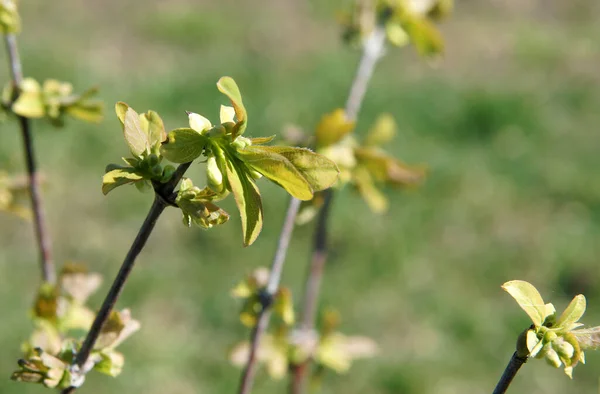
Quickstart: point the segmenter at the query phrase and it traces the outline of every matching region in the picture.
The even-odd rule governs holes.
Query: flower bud
[[[153,154],[148,155],[147,159],[149,167],[153,167],[160,163],[160,159],[156,154],[152,153]]]
[[[240,149],[242,149],[252,144],[251,140],[247,138],[242,136],[238,136],[235,140],[232,145],[237,148]]]
[[[223,185],[223,176],[217,164],[215,156],[210,156],[207,161],[207,177],[210,185],[218,188],[218,187]]]
[[[561,338],[562,339],[557,340],[552,343],[553,348],[558,354],[561,358],[566,359],[571,359],[573,356],[575,351],[573,345],[565,341]]]
[[[163,171],[162,166],[161,168],[160,164],[156,164],[151,168],[151,172],[154,177],[162,177]]]
[[[174,166],[170,165],[166,165],[163,169],[163,171],[162,176],[160,181],[163,183],[167,182],[170,180],[174,173],[176,169]]]
[[[249,174],[252,178],[256,180],[262,178],[263,175],[257,171],[252,169],[249,169]]]

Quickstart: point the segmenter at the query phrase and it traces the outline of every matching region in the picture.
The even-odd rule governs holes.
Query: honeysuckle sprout
[[[315,131],[315,137],[316,151],[328,157],[335,162],[340,170],[340,177],[334,188],[341,188],[348,183],[358,191],[372,211],[380,214],[388,209],[388,201],[379,187],[387,185],[408,187],[417,185],[424,179],[425,171],[423,167],[411,167],[388,154],[382,147],[391,141],[396,133],[396,125],[392,116],[388,114],[380,115],[363,140],[359,141],[355,136],[354,129],[354,122],[348,120],[341,108],[323,116]],[[318,194],[313,200],[303,205],[302,210],[298,217],[298,223],[304,223],[313,218],[324,200]]]
[[[12,102],[14,96],[13,85],[6,85],[2,95],[3,107],[9,107],[11,111],[20,116],[33,119],[46,117],[54,126],[63,126],[66,115],[85,121],[97,123],[103,119],[103,105],[101,101],[92,98],[97,92],[98,88],[91,88],[80,94],[73,94],[73,86],[69,83],[51,79],[46,80],[42,85],[33,78],[25,78],[19,85],[19,94],[16,100]]]
[[[172,130],[160,150],[163,157],[175,163],[186,163],[197,159],[202,156],[206,159],[208,186],[214,193],[203,192],[202,197],[206,202],[217,201],[232,192],[240,213],[242,225],[244,246],[250,245],[255,241],[262,228],[263,218],[263,209],[260,193],[255,180],[263,176],[276,183],[293,196],[302,200],[311,200],[315,192],[328,188],[338,179],[338,168],[331,160],[308,149],[276,146],[264,146],[274,138],[266,137],[251,138],[243,136],[248,124],[248,117],[238,86],[231,77],[222,77],[217,84],[219,91],[228,97],[232,106],[220,106],[220,124],[214,125],[205,117],[189,111],[188,116],[190,127]]]
[[[257,319],[263,308],[266,287],[268,282],[269,270],[263,266],[255,270],[233,288],[230,294],[235,298],[243,300],[242,308],[240,314],[240,321],[246,326],[250,328],[254,327],[257,323]],[[272,300],[274,313],[282,320],[285,325],[290,326],[295,323],[295,316],[291,291],[284,287],[280,287],[274,295]]]
[[[21,22],[19,14],[16,0],[0,0],[0,33],[5,34],[12,34],[19,33],[21,28]]]
[[[25,219],[31,219],[31,212],[29,208],[20,203],[22,199],[27,196],[27,186],[24,181],[10,176],[5,171],[0,171],[0,212],[5,212],[13,214]]]
[[[557,368],[563,366],[566,375],[572,378],[573,368],[580,362],[585,364],[584,350],[597,350],[600,346],[600,326],[587,329],[577,329],[584,324],[579,322],[586,309],[586,299],[582,294],[575,296],[561,315],[557,317],[555,307],[550,303],[545,303],[540,294],[534,286],[527,282],[518,280],[507,282],[502,286],[517,302],[530,318],[532,322],[532,326],[522,333],[517,344],[517,355],[521,357],[536,358],[540,359],[545,358],[549,364]]]
[[[453,7],[453,0],[379,0],[371,2],[362,0],[357,0],[354,4],[354,9],[349,12],[340,14],[339,18],[344,30],[343,36],[346,41],[352,44],[362,44],[378,24],[384,26],[387,41],[393,45],[401,47],[412,43],[421,55],[434,55],[443,51],[443,40],[433,22],[449,14]]]
[[[26,382],[41,383],[48,387],[64,388],[75,384],[80,385],[83,381],[81,377],[73,375],[68,367],[80,346],[78,334],[89,329],[95,314],[86,304],[88,297],[100,287],[102,280],[100,274],[88,272],[82,264],[68,263],[63,266],[57,285],[45,283],[41,286],[30,314],[35,327],[28,341],[22,345],[25,358],[19,361],[19,370],[13,373],[11,379]],[[128,309],[118,312],[114,310],[105,325],[84,368],[86,372],[92,369],[111,376],[116,376],[121,372],[124,362],[124,356],[114,349],[140,327],[140,323],[132,318]]]

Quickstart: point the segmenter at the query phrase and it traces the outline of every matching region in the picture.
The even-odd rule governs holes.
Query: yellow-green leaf
[[[317,147],[320,148],[334,144],[342,139],[354,129],[355,122],[348,119],[343,109],[335,109],[337,110],[323,116],[315,131],[316,141]]]
[[[267,148],[272,147],[256,146],[249,146],[244,149],[237,151],[240,158],[246,165],[262,174],[285,189],[291,195],[301,200],[310,200],[313,196],[313,190],[309,183],[299,170],[285,157]]]
[[[270,136],[268,137],[263,137],[249,138],[253,145],[260,145],[268,143],[272,141],[275,137],[276,136]]]
[[[579,329],[571,331],[571,333],[576,339],[580,346],[581,350],[589,350],[587,349],[595,350],[600,349],[600,327],[592,327],[594,328],[583,329]]]
[[[415,46],[419,54],[423,56],[429,56],[441,53],[444,49],[444,44],[443,39],[440,33],[432,23],[426,19],[415,16],[407,13],[403,17],[401,24]]]
[[[585,296],[580,294],[580,295],[575,296],[568,306],[564,311],[554,326],[557,327],[561,327],[568,331],[578,326],[581,326],[581,324],[577,324],[578,320],[582,317],[585,312],[586,308],[586,301]]]
[[[201,155],[208,141],[207,137],[190,128],[182,128],[169,131],[166,143],[161,146],[161,154],[170,161],[176,163],[185,163],[193,161]]]
[[[425,172],[422,168],[410,167],[404,163],[388,155],[378,148],[371,147],[367,148],[357,148],[353,151],[359,164],[364,165],[369,171],[376,181],[383,182],[388,182],[394,184],[407,186],[417,184],[424,179]]]
[[[306,148],[302,148],[279,146],[266,146],[259,149],[269,151],[282,155],[290,161],[298,171],[302,174],[309,184],[314,192],[319,191],[329,188],[337,181],[339,174],[339,170],[335,162],[323,155],[314,152]]]
[[[115,188],[126,184],[135,182],[144,178],[137,173],[135,169],[131,168],[124,168],[122,169],[116,169],[108,172],[103,176],[102,189],[103,194],[105,195]]]
[[[21,116],[31,118],[40,118],[44,116],[45,112],[42,92],[39,83],[35,80],[31,78],[25,78],[20,85],[20,93],[12,108],[13,112]]]
[[[90,100],[85,102],[78,103],[71,106],[66,107],[65,111],[70,115],[81,120],[94,123],[98,123],[102,121],[103,117],[103,109],[104,111],[103,103],[99,101],[94,101]]]
[[[148,122],[148,131],[149,143],[151,147],[153,147],[161,143],[167,139],[164,124],[157,112],[151,110],[146,113],[142,115]]]
[[[536,327],[540,327],[548,315],[547,312],[547,308],[541,296],[535,287],[526,281],[516,280],[503,283],[502,288],[506,291],[516,300],[519,305],[529,316]]]
[[[128,108],[125,114],[124,123],[124,135],[131,152],[135,156],[141,156],[149,147],[148,135],[141,126],[139,119],[139,115],[132,108]]]
[[[392,140],[396,133],[396,123],[392,115],[388,114],[381,114],[377,119],[374,125],[369,131],[365,140],[365,145],[381,145],[386,143]]]
[[[125,115],[128,109],[130,108],[126,103],[122,102],[117,102],[115,106],[115,111],[119,120],[123,126],[125,122]]]
[[[371,210],[376,213],[382,213],[388,210],[388,201],[381,191],[376,187],[370,174],[364,167],[358,167],[352,172],[352,177],[357,189]]]
[[[232,162],[233,157],[225,160],[226,168],[226,174],[229,187],[233,194],[240,214],[243,233],[243,240],[244,246],[249,246],[256,240],[262,228],[263,218],[262,202],[259,191],[256,185],[250,178],[245,170]]]
[[[247,122],[247,113],[243,103],[239,88],[234,80],[230,77],[225,76],[225,77],[220,78],[217,84],[218,90],[229,98],[234,108],[237,120],[232,136],[234,140],[239,135],[243,134],[245,130]]]

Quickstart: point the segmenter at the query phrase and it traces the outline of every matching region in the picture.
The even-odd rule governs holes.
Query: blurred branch
[[[527,360],[527,358],[523,358],[518,356],[516,351],[512,356],[505,370],[493,392],[493,394],[504,394],[508,388],[514,378],[521,367]]]
[[[318,214],[314,238],[313,250],[305,287],[301,323],[301,329],[305,331],[312,331],[314,327],[317,305],[325,263],[327,259],[328,249],[327,239],[328,231],[328,221],[330,216],[331,204],[334,192],[330,189],[325,191],[325,201]],[[379,25],[370,35],[365,43],[360,63],[347,100],[345,111],[348,120],[355,120],[357,116],[364,98],[368,84],[372,76],[376,64],[383,54],[385,41],[385,30]],[[291,394],[303,394],[310,359],[303,363],[292,367],[293,374],[291,386]]]
[[[110,316],[110,314],[114,307],[135,264],[135,260],[144,247],[153,230],[158,219],[166,207],[170,205],[171,197],[176,186],[191,163],[186,163],[179,166],[169,182],[161,185],[155,185],[155,199],[138,233],[127,254],[117,275],[114,280],[108,293],[104,300],[84,341],[81,348],[77,354],[71,371],[74,376],[81,376],[88,372],[84,367],[93,348],[101,332],[103,326]],[[76,387],[71,386],[63,390],[61,394],[68,394],[75,391]]]
[[[262,337],[268,326],[271,311],[270,308],[273,302],[273,298],[279,287],[282,271],[291,237],[293,232],[295,220],[300,206],[301,201],[292,197],[286,215],[279,239],[277,248],[270,271],[267,287],[261,295],[261,300],[262,308],[257,319],[257,323],[253,329],[251,335],[249,356],[242,375],[238,392],[240,394],[249,394],[251,391],[257,366],[257,353],[259,344]]]
[[[34,216],[34,224],[37,240],[40,258],[40,263],[43,281],[53,284],[56,282],[56,275],[52,255],[52,249],[50,236],[47,228],[44,209],[40,189],[40,178],[37,170],[36,159],[31,132],[31,124],[28,118],[21,116],[17,116],[19,122],[24,145],[24,150],[28,176],[28,185],[32,208]],[[13,93],[12,102],[15,101],[20,93],[20,86],[23,79],[22,67],[18,50],[16,38],[15,34],[5,34],[5,41],[13,87]]]

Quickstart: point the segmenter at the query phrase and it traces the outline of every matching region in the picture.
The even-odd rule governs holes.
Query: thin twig
[[[295,198],[291,198],[279,239],[277,248],[270,271],[268,283],[266,288],[261,297],[262,308],[257,319],[257,323],[252,331],[250,343],[249,357],[241,377],[238,394],[248,394],[251,392],[257,365],[257,354],[260,341],[268,326],[271,311],[270,307],[273,301],[273,298],[279,287],[282,271],[290,240],[293,232],[295,220],[300,206],[301,201]]]
[[[301,321],[301,329],[307,332],[313,331],[316,314],[317,304],[324,268],[328,253],[327,236],[328,221],[330,216],[331,205],[333,190],[326,190],[325,195],[325,201],[318,214],[313,246],[313,250],[305,288]],[[365,95],[368,84],[371,78],[376,64],[383,54],[385,41],[385,30],[381,27],[377,27],[371,34],[364,45],[363,52],[355,78],[351,87],[345,110],[347,119],[352,121],[356,119]],[[300,394],[304,392],[305,383],[310,359],[303,363],[292,366],[292,381],[290,385],[291,394]]]
[[[31,124],[29,119],[22,116],[18,116],[23,141],[28,177],[28,183],[29,191],[34,218],[34,224],[37,240],[40,258],[40,263],[43,281],[52,284],[56,283],[56,275],[52,255],[52,249],[50,237],[46,224],[45,214],[40,189],[40,178],[37,170],[36,159],[31,132]],[[5,34],[5,41],[13,87],[13,94],[12,101],[14,102],[20,93],[19,88],[23,80],[22,68],[15,35],[13,34]]]
[[[512,356],[505,370],[493,392],[493,394],[504,394],[508,388],[514,378],[521,367],[527,360],[527,358],[519,357],[516,351]]]
[[[155,185],[155,199],[138,233],[127,254],[117,275],[114,280],[108,293],[106,296],[84,341],[81,348],[77,354],[72,368],[72,372],[77,378],[88,372],[82,369],[86,363],[95,343],[99,336],[104,325],[108,319],[116,303],[133,268],[137,257],[144,247],[153,230],[158,219],[164,210],[169,204],[170,197],[179,181],[191,163],[186,163],[179,166],[169,182],[159,186]],[[63,390],[61,394],[68,394],[75,391],[76,387],[71,386]]]

